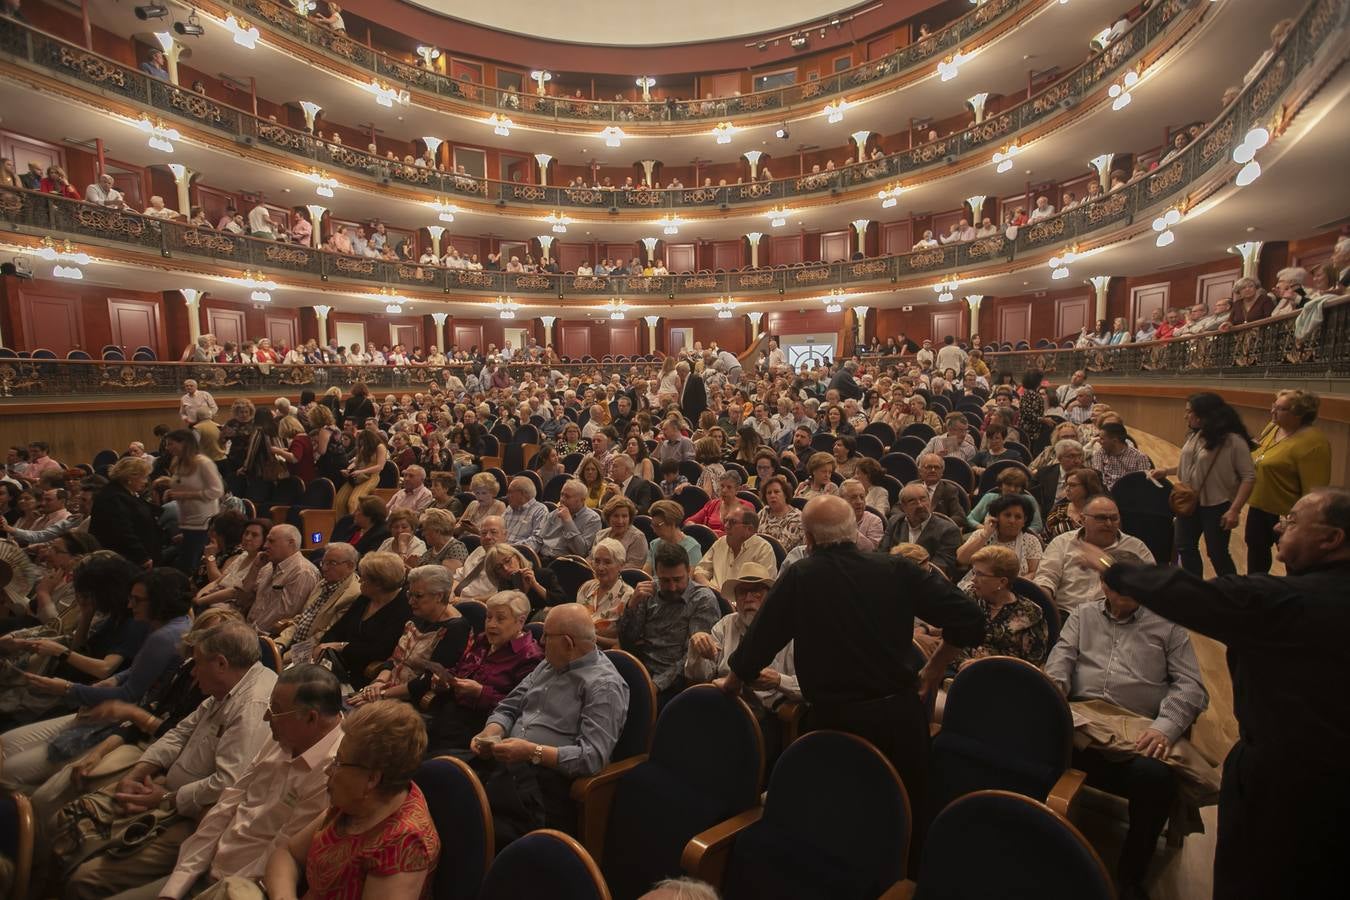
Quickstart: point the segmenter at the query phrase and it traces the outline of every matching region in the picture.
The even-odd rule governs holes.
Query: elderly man
[[[976,647],[983,639],[986,619],[978,606],[938,573],[922,570],[903,557],[860,552],[856,545],[857,526],[853,512],[841,498],[825,495],[808,501],[802,517],[808,555],[783,571],[728,664],[731,672],[718,683],[729,693],[739,694],[744,685],[753,684],[789,642],[793,642],[800,689],[809,706],[807,728],[844,730],[866,738],[894,763],[906,786],[913,810],[925,810],[929,729],[921,696],[938,688],[941,678],[962,647]],[[916,674],[906,661],[915,615],[943,631],[943,641],[922,672]]]
[[[533,480],[518,475],[509,482],[506,494],[507,508],[502,517],[505,530],[505,541],[518,547],[526,547],[538,554],[541,549],[541,534],[548,515],[548,509],[536,499],[536,490]]]
[[[631,457],[626,454],[617,454],[610,467],[610,479],[620,487],[620,493],[635,505],[638,514],[645,515],[651,504],[662,498],[661,487],[634,472],[635,464]]]
[[[776,557],[770,543],[757,534],[758,516],[754,510],[743,506],[739,506],[723,519],[725,531],[702,557],[692,574],[693,581],[722,593],[725,582],[737,578],[745,566],[754,565],[769,572],[771,578],[777,571]]]
[[[1187,631],[1104,585],[1104,598],[1079,605],[1069,617],[1046,663],[1045,672],[1073,704],[1085,704],[1074,719],[1088,719],[1075,742],[1073,765],[1088,774],[1088,784],[1129,799],[1129,829],[1116,867],[1123,897],[1145,897],[1142,883],[1157,842],[1172,809],[1178,789],[1177,774],[1165,761],[1209,703]],[[1123,561],[1129,554],[1117,550],[1115,556]]]
[[[975,441],[970,435],[970,425],[964,414],[959,412],[951,412],[945,418],[945,433],[933,436],[922,451],[924,455],[936,455],[940,457],[955,456],[969,463],[978,451]]]
[[[486,554],[496,544],[505,540],[505,526],[502,518],[498,516],[486,516],[479,525],[480,546],[468,554],[457,574],[458,579],[454,592],[455,599],[484,599],[498,590],[487,574],[486,567]]]
[[[229,877],[257,880],[264,873],[270,853],[303,831],[328,805],[328,771],[343,735],[341,727],[342,701],[340,681],[329,671],[314,664],[289,668],[277,678],[264,716],[272,735],[237,782],[222,793],[218,802],[203,816],[195,831],[180,846],[175,867],[168,877],[119,894],[115,900],[173,900],[196,895],[211,884]]]
[[[81,861],[65,881],[64,897],[70,900],[95,900],[164,877],[174,869],[180,845],[193,833],[198,820],[247,769],[267,740],[266,714],[277,675],[260,662],[257,633],[245,623],[236,621],[215,626],[199,637],[192,647],[193,676],[206,698],[198,708],[144,751],[136,765],[117,783],[66,806],[57,815],[57,831],[67,832],[92,809],[111,813],[114,827],[166,806],[179,815],[132,852],[113,855],[99,850]]]
[[[916,354],[916,362],[922,370],[928,370],[932,368],[936,359],[931,339],[924,339],[921,348]]]
[[[430,490],[425,484],[426,478],[426,471],[423,467],[413,464],[403,470],[402,487],[388,502],[387,506],[389,513],[401,509],[409,509],[419,514],[432,504],[434,498]]]
[[[120,210],[130,210],[123,194],[114,187],[114,178],[106,172],[100,174],[95,181],[87,187],[85,194],[85,201],[92,204]]]
[[[616,626],[621,648],[637,656],[650,673],[658,693],[658,705],[662,706],[686,686],[682,663],[691,636],[696,633],[709,631],[721,616],[718,603],[712,590],[691,580],[688,556],[683,546],[663,543],[654,553],[654,579],[641,582],[636,586]]]
[[[327,545],[318,568],[321,579],[308,597],[304,606],[293,622],[281,631],[276,640],[286,651],[285,662],[307,662],[308,646],[314,637],[321,636],[338,621],[361,594],[361,587],[355,571],[360,557],[353,545],[340,542]]]
[[[1093,409],[1095,398],[1093,391],[1089,388],[1085,388],[1077,393],[1064,411],[1067,421],[1080,426],[1091,422],[1094,414]]]
[[[864,551],[876,551],[884,539],[885,525],[879,514],[868,509],[866,505],[866,496],[867,490],[859,480],[849,478],[839,486],[839,496],[847,502],[853,510],[858,524],[857,547]]]
[[[923,453],[918,460],[919,480],[910,483],[923,486],[927,492],[932,510],[941,514],[959,524],[966,519],[966,508],[961,499],[962,488],[954,482],[944,479],[943,475],[945,470],[942,457],[935,453]]]
[[[957,569],[956,552],[961,543],[961,528],[945,515],[933,512],[929,493],[922,484],[912,483],[903,488],[899,495],[898,514],[891,521],[879,549],[886,552],[899,543],[914,543],[924,548],[929,553],[930,561],[954,581]]]
[[[1111,554],[1085,547],[1077,562],[1103,572],[1102,579],[1116,593],[1135,600],[1159,615],[1225,644],[1240,735],[1224,764],[1214,868],[1214,897],[1220,900],[1255,897],[1309,897],[1322,893],[1341,868],[1345,829],[1338,814],[1350,806],[1350,777],[1344,764],[1346,667],[1339,651],[1341,637],[1350,627],[1350,605],[1345,602],[1345,586],[1350,576],[1350,493],[1342,488],[1318,488],[1299,499],[1281,525],[1277,552],[1289,575],[1224,576],[1206,582],[1180,568],[1116,563]]]
[[[733,385],[739,384],[742,377],[742,368],[739,358],[729,350],[719,349],[716,353],[713,363],[713,369],[724,376],[727,382]]]
[[[244,589],[248,598],[246,619],[261,633],[273,635],[304,609],[306,602],[319,581],[319,571],[299,552],[300,534],[294,526],[284,524],[273,527],[268,533],[263,552],[264,563],[259,570],[252,586]]]
[[[1063,439],[1055,443],[1054,451],[1057,462],[1042,467],[1034,473],[1033,482],[1029,490],[1038,505],[1038,509],[1048,512],[1065,494],[1066,474],[1086,465],[1085,449],[1080,442],[1070,439]]]
[[[595,434],[605,427],[605,411],[603,406],[597,403],[592,405],[589,409],[589,417],[586,425],[581,428],[581,436],[585,439],[589,440],[593,438]]]
[[[840,399],[861,399],[863,395],[862,389],[858,384],[854,374],[858,367],[856,362],[848,359],[839,369],[829,382],[827,390],[836,390]]]
[[[1139,471],[1148,472],[1153,466],[1148,457],[1128,443],[1128,433],[1124,425],[1118,422],[1103,422],[1099,428],[1099,446],[1092,456],[1091,467],[1101,474],[1104,488],[1109,492],[1119,479],[1130,472]]]
[[[470,741],[470,748],[481,758],[492,762],[484,781],[494,820],[494,830],[499,847],[532,830],[547,827],[574,832],[577,816],[569,794],[572,779],[597,774],[608,762],[625,722],[629,701],[627,684],[607,657],[598,650],[591,612],[580,604],[568,603],[550,608],[544,623],[544,660],[497,705],[483,730]]]
[[[1049,201],[1048,197],[1043,195],[1036,197],[1035,206],[1030,214],[1029,221],[1033,223],[1045,218],[1055,215],[1056,209]]]
[[[67,491],[63,488],[46,488],[40,495],[38,507],[39,517],[33,525],[31,531],[43,531],[54,526],[70,517],[70,513],[67,507]]]
[[[599,514],[585,504],[588,492],[585,485],[576,478],[565,482],[561,489],[559,502],[555,510],[547,514],[540,533],[540,557],[546,564],[559,557],[570,555],[585,557],[589,554],[602,524]]]
[[[1082,604],[1098,601],[1104,596],[1100,580],[1096,575],[1071,564],[1076,551],[1084,543],[1107,553],[1117,551],[1128,552],[1149,563],[1155,562],[1152,554],[1142,541],[1120,531],[1120,513],[1115,501],[1103,494],[1089,500],[1084,507],[1082,527],[1056,536],[1047,546],[1033,577],[1034,583],[1048,593],[1061,611],[1067,614]]]
[[[1086,372],[1080,369],[1072,373],[1071,377],[1069,382],[1058,387],[1055,392],[1056,405],[1062,408],[1068,408],[1078,394],[1085,391],[1092,393],[1092,387],[1087,381]]]
[[[159,195],[154,195],[150,197],[149,204],[142,212],[143,216],[164,220],[171,220],[179,218],[179,213],[171,208],[168,208],[163,197]]]
[[[679,423],[676,419],[668,419],[661,427],[662,440],[658,445],[654,455],[658,463],[673,460],[678,462],[695,460],[695,449],[692,441],[682,434]]]
[[[209,392],[199,390],[197,382],[192,379],[186,379],[183,384],[185,392],[180,399],[179,415],[185,426],[191,428],[199,421],[198,411],[204,409],[209,412],[208,418],[213,418],[218,411],[218,405]]]

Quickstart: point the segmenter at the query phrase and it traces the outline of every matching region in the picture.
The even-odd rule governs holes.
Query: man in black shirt
[[[1322,487],[1299,499],[1279,528],[1278,555],[1289,575],[1226,576],[1206,582],[1178,568],[1117,564],[1095,547],[1082,548],[1079,563],[1102,572],[1107,585],[1168,619],[1226,644],[1240,738],[1224,762],[1214,874],[1214,898],[1300,898],[1318,895],[1340,880],[1341,858],[1349,834],[1350,778],[1344,759],[1345,748],[1350,745],[1350,671],[1343,658],[1345,636],[1350,630],[1350,490]]]
[[[856,547],[857,525],[850,504],[835,496],[813,497],[801,516],[809,555],[783,570],[739,647],[728,661],[732,673],[718,683],[731,694],[753,681],[787,643],[793,640],[798,680],[809,709],[806,727],[813,729],[838,729],[865,737],[893,762],[904,783],[914,812],[916,841],[930,813],[925,807],[929,732],[923,697],[937,689],[943,675],[962,647],[974,647],[984,639],[985,617],[976,603],[938,574],[919,568],[902,557],[862,552]],[[911,664],[914,616],[943,629],[944,641],[920,673]],[[917,848],[912,845],[911,860],[917,860]]]

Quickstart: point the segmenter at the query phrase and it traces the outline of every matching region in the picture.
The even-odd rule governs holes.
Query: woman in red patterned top
[[[330,808],[284,847],[276,849],[268,861],[264,882],[269,900],[296,900],[302,864],[307,885],[304,900],[358,900],[363,897],[429,898],[441,843],[422,793],[411,779],[425,752],[427,737],[421,717],[410,705],[396,701],[378,701],[357,710],[343,721],[344,736],[329,769]]]

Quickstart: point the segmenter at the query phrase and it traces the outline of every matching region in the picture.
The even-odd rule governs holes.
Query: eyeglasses
[[[296,713],[301,711],[300,708],[284,711],[278,711],[269,704],[265,711],[266,715],[269,719],[275,719]]]
[[[1112,524],[1119,523],[1121,518],[1119,514],[1112,515],[1106,514],[1085,514],[1085,517],[1099,522]]]
[[[331,775],[337,770],[343,768],[352,768],[370,771],[370,767],[354,763],[341,761],[334,757],[326,763],[325,772]]]

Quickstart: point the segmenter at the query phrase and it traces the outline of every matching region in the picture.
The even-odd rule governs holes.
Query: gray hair
[[[829,522],[812,521],[809,525],[804,521],[804,528],[811,536],[816,547],[844,543],[856,543],[858,534],[858,524],[856,518],[851,514],[845,519],[841,518],[837,521]]]
[[[1070,439],[1063,439],[1055,443],[1054,448],[1054,453],[1057,458],[1066,452],[1072,451],[1076,451],[1080,453],[1085,453],[1085,448],[1083,444],[1078,441]]]
[[[531,607],[529,600],[522,592],[514,590],[505,590],[493,594],[485,600],[485,605],[489,611],[496,606],[507,606],[516,618],[523,618],[529,615]]]
[[[622,543],[614,538],[606,537],[596,542],[592,550],[592,557],[601,549],[606,550],[614,559],[617,564],[622,565],[627,555],[626,550]]]
[[[532,480],[523,476],[511,479],[509,486],[523,491],[530,500],[535,499],[536,495],[536,488]]]
[[[665,900],[719,900],[717,892],[712,886],[705,882],[689,877],[667,878],[653,885],[653,891],[666,891]]]
[[[358,562],[359,554],[354,545],[343,542],[329,543],[325,548],[323,559],[334,559],[340,562],[350,562],[354,565]]]
[[[287,524],[279,524],[270,529],[269,536],[275,534],[289,539],[297,548],[300,546],[301,538],[300,532],[295,526]]]
[[[579,495],[584,496],[588,493],[588,489],[584,483],[574,478],[570,478],[562,484],[560,491],[560,496],[565,495],[574,496]]]
[[[1285,282],[1296,285],[1302,286],[1307,278],[1308,273],[1306,269],[1301,267],[1290,267],[1279,270],[1277,274],[1277,281]]]
[[[453,588],[453,579],[450,573],[443,565],[431,564],[414,567],[408,574],[407,579],[410,585],[415,582],[428,584],[430,590],[436,591],[446,595],[450,594]]]
[[[212,419],[213,415],[209,409],[205,407],[199,407],[196,412],[196,421],[200,422]]]
[[[277,679],[278,685],[289,685],[295,688],[294,705],[298,708],[315,711],[322,716],[333,717],[340,715],[342,708],[341,682],[328,668],[314,664],[302,664],[285,669]]]
[[[260,660],[260,645],[258,635],[251,624],[241,621],[229,621],[211,628],[194,641],[194,650],[205,656],[223,656],[230,668],[238,670],[248,669]]]
[[[1243,277],[1234,282],[1233,289],[1235,292],[1248,287],[1252,287],[1259,290],[1261,287],[1260,283],[1257,279],[1250,277]]]

